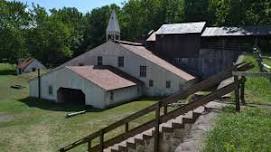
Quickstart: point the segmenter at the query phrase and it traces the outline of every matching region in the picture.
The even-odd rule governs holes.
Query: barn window
[[[166,88],[171,88],[171,81],[166,81]]]
[[[149,87],[153,87],[154,85],[154,84],[153,80],[149,80]]]
[[[32,72],[35,72],[36,70],[36,68],[34,66],[32,69]]]
[[[147,73],[147,67],[145,66],[140,66],[140,77],[146,77]]]
[[[97,59],[97,65],[103,65],[103,57],[102,56],[98,56]]]
[[[50,85],[48,88],[48,93],[49,95],[53,95],[53,87]]]
[[[110,100],[114,100],[114,92],[112,90],[110,93]]]
[[[124,57],[123,56],[119,56],[118,59],[118,66],[120,67],[124,67]]]

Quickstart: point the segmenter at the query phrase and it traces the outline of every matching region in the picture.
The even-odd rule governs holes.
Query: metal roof
[[[184,71],[179,68],[178,68],[166,61],[157,56],[150,51],[148,50],[143,46],[139,46],[124,44],[120,43],[120,46],[127,49],[127,50],[132,52],[137,55],[142,57],[151,62],[163,68],[168,71],[172,72],[173,73],[179,77],[187,81],[193,80],[196,79],[195,77]]]
[[[108,91],[117,89],[130,87],[135,85],[140,84],[139,80],[128,75],[110,66],[67,66],[66,68],[70,69],[71,70],[78,75],[88,80],[102,88]]]
[[[193,22],[189,23],[185,23],[171,24],[166,24],[162,25],[158,31],[155,33],[159,35],[160,34],[189,34],[202,33],[203,29],[204,30],[206,23],[207,22]]]
[[[153,32],[147,39],[146,41],[156,41],[156,32]]]
[[[232,36],[271,36],[271,26],[252,26],[248,27],[210,27],[206,28],[204,32],[202,33],[202,37],[215,37]]]

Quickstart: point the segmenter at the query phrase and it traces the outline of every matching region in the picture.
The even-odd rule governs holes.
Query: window
[[[97,65],[103,65],[103,57],[102,56],[98,56],[97,59]]]
[[[153,85],[153,80],[149,80],[149,87],[153,87],[154,83]]]
[[[110,100],[113,100],[114,98],[114,92],[112,90],[110,93]]]
[[[140,77],[146,77],[147,74],[147,70],[146,72],[147,68],[146,66],[140,66]]]
[[[170,88],[171,86],[171,82],[170,81],[166,81],[166,88]]]
[[[32,72],[35,72],[36,70],[36,68],[34,66],[32,69]]]
[[[50,85],[48,88],[48,93],[49,95],[53,95],[53,87]]]
[[[124,58],[125,57],[121,56],[119,57],[118,58],[118,66],[120,67],[124,67]]]

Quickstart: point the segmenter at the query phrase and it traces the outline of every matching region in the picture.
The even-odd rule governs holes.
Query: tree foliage
[[[75,8],[67,8],[46,10],[41,6],[32,4],[32,7],[29,7],[25,4],[20,2],[0,0],[0,60],[14,63],[20,58],[31,56],[36,58],[48,65],[57,65],[92,48],[97,46],[105,41],[105,32],[109,16],[112,10],[116,10],[119,20],[121,28],[121,38],[127,40],[138,40],[145,36],[151,30],[157,30],[162,24],[171,23],[197,21],[207,21],[208,26],[233,26],[256,25],[271,25],[271,1],[269,0],[173,0],[131,0],[124,2],[122,8],[114,4],[94,9],[84,14]]]

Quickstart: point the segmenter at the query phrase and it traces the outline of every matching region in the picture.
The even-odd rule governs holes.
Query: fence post
[[[40,69],[38,69],[38,98],[41,99],[41,80],[40,73]]]
[[[125,123],[125,132],[127,133],[129,130],[129,123],[127,123],[129,122]]]
[[[104,148],[104,131],[102,128],[100,135],[100,152],[103,152]]]
[[[92,151],[91,150],[91,140],[89,140],[88,143],[88,152]]]
[[[240,102],[239,97],[240,99],[239,92],[240,89],[238,88],[240,87],[238,77],[237,75],[234,75],[234,79],[235,91],[235,96],[236,110],[238,112],[240,112]]]
[[[168,104],[164,105],[164,115],[166,115],[168,111],[168,105],[166,105]]]
[[[245,89],[245,84],[246,80],[245,76],[242,76],[241,79],[240,88],[241,86],[240,91],[240,96],[242,105],[245,105],[246,104],[244,95]]]
[[[159,152],[159,132],[160,118],[160,107],[161,105],[160,100],[157,104],[156,115],[156,120],[155,129],[155,133],[154,138],[155,136],[154,141],[154,152]]]

